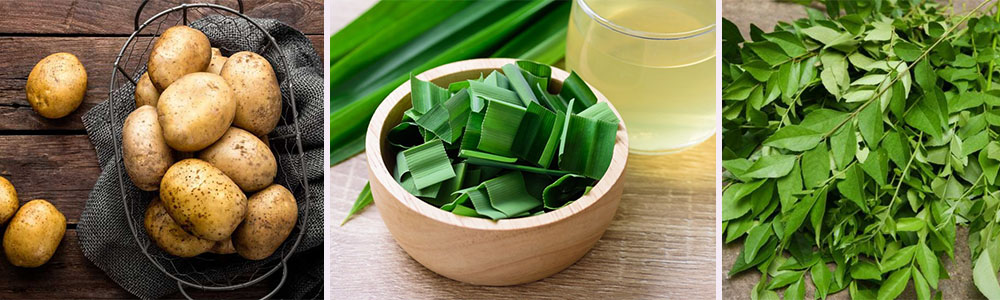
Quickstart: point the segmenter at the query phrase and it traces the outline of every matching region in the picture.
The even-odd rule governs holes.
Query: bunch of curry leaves
[[[912,0],[882,1],[824,1],[827,13],[807,8],[809,18],[779,24],[769,33],[751,25],[749,41],[744,39],[734,24],[723,19],[723,181],[722,218],[725,243],[743,240],[743,247],[728,275],[755,269],[764,274],[750,295],[754,299],[778,299],[777,290],[784,288],[785,299],[803,299],[806,281],[812,281],[818,298],[847,289],[854,299],[893,299],[912,281],[919,299],[931,299],[948,272],[941,266],[944,256],[954,259],[956,225],[967,225],[974,264],[974,281],[981,292],[992,299],[1000,296],[996,273],[1000,263],[1000,182],[996,182],[1000,164],[1000,144],[996,130],[1000,123],[1000,84],[993,81],[1000,55],[997,44],[1000,25],[996,16],[985,16],[978,12],[989,0],[967,13],[958,14],[931,1]]]

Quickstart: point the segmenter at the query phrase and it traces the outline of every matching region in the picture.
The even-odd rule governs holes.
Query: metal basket
[[[275,136],[273,131],[266,140],[275,156],[279,165],[275,183],[281,184],[292,191],[298,204],[298,216],[297,223],[291,234],[271,256],[263,260],[251,261],[235,255],[204,254],[191,258],[179,258],[164,252],[152,242],[145,231],[143,223],[145,210],[155,192],[138,192],[122,166],[122,144],[116,143],[114,154],[115,166],[128,225],[138,246],[153,265],[176,282],[180,293],[190,299],[186,287],[208,291],[232,291],[253,285],[273,275],[280,270],[280,280],[274,288],[261,298],[271,298],[284,285],[288,275],[287,263],[305,234],[305,225],[309,218],[310,203],[314,200],[310,194],[306,177],[304,152],[293,90],[294,79],[290,75],[288,60],[273,37],[260,25],[242,13],[244,4],[238,0],[238,10],[223,6],[204,3],[184,4],[159,12],[140,24],[140,15],[149,0],[145,0],[140,5],[135,14],[135,30],[123,46],[115,61],[111,77],[109,97],[111,107],[108,111],[107,119],[115,130],[120,130],[123,124],[113,115],[117,111],[131,111],[135,107],[124,107],[113,100],[116,93],[134,93],[135,84],[143,73],[153,41],[168,27],[180,24],[188,25],[192,17],[196,19],[213,14],[234,16],[229,18],[211,18],[194,21],[221,20],[217,22],[234,22],[240,18],[246,21],[263,34],[268,43],[256,52],[267,59],[275,69],[282,95],[282,114],[278,127],[287,126],[291,132]],[[227,56],[242,49],[229,49],[224,45],[216,45],[212,45],[218,48]],[[290,167],[296,171],[286,174],[283,170]]]

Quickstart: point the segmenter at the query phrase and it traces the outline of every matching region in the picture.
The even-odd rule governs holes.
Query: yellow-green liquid
[[[715,32],[708,32],[700,36],[675,40],[647,39],[632,36],[614,31],[596,21],[575,5],[571,14],[567,36],[567,66],[607,97],[622,115],[627,126],[631,152],[653,154],[673,152],[702,142],[714,133],[716,127],[715,82]],[[682,0],[584,0],[597,14],[613,23],[629,29],[651,33],[678,33],[677,37],[685,37],[682,33],[695,32],[714,23],[714,5],[704,5],[704,1]]]

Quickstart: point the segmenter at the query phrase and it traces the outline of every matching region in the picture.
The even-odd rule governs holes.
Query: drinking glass
[[[678,151],[702,142],[714,134],[716,126],[715,84],[716,80],[715,1],[705,0],[574,0],[567,33],[566,63],[568,68],[574,71],[608,98],[621,114],[628,128],[630,152],[641,154],[660,154]]]

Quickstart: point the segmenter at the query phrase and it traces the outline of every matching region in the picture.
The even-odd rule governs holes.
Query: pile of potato
[[[270,256],[289,235],[297,221],[297,205],[291,191],[273,182],[277,169],[276,158],[261,137],[272,131],[281,117],[281,95],[276,76],[269,62],[254,52],[238,52],[227,58],[216,48],[212,48],[208,39],[201,31],[185,26],[175,26],[166,30],[155,43],[147,63],[147,73],[142,75],[135,89],[136,110],[128,116],[123,126],[122,137],[125,168],[134,185],[145,191],[159,191],[146,210],[144,225],[151,239],[167,253],[182,257],[192,257],[208,252],[223,254],[236,253],[247,259],[258,260]]]
[[[6,178],[0,177],[0,225],[10,222],[7,226],[3,238],[3,249],[9,262],[15,266],[24,267],[37,267],[42,265],[50,259],[58,247],[66,231],[66,217],[46,200],[38,199],[30,201],[19,207],[19,202],[15,188]]]

